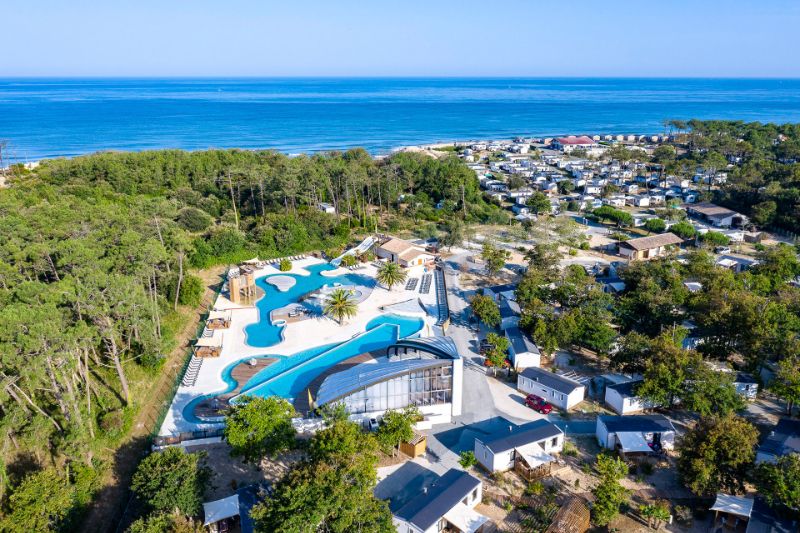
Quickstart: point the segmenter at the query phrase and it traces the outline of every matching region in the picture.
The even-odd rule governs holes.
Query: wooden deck
[[[231,372],[231,376],[237,384],[235,388],[229,392],[200,402],[195,406],[194,413],[198,418],[210,418],[222,416],[228,408],[230,399],[237,395],[245,384],[256,374],[276,361],[274,358],[255,358],[256,364],[251,366],[248,359],[239,363]]]

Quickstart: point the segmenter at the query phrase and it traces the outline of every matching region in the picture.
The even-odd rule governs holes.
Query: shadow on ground
[[[517,425],[504,418],[499,416],[471,424],[458,427],[437,433],[432,436],[448,449],[457,454],[465,451],[474,449],[474,439],[477,437],[482,440],[494,438],[508,432],[508,427]]]

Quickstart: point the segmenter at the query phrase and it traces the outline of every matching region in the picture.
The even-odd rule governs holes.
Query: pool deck
[[[359,306],[357,315],[342,325],[326,317],[319,317],[288,323],[283,330],[283,341],[271,347],[252,347],[246,343],[245,327],[259,321],[258,308],[234,304],[222,294],[216,299],[215,310],[231,310],[231,326],[224,331],[223,344],[220,357],[204,359],[194,386],[189,387],[179,386],[158,435],[170,435],[188,431],[220,427],[219,423],[196,424],[185,420],[182,415],[184,407],[196,397],[225,391],[229,386],[222,377],[223,370],[234,363],[256,356],[272,355],[287,356],[318,346],[343,342],[365,331],[366,325],[376,317],[388,313],[380,308],[418,297],[427,313],[420,336],[432,336],[437,314],[436,293],[435,289],[428,294],[405,290],[399,286],[390,291],[377,285]],[[255,272],[255,278],[276,274],[311,275],[306,267],[324,263],[321,259],[308,258],[293,262],[291,272],[281,272],[271,265]],[[354,272],[374,278],[377,268],[371,264]],[[410,277],[420,277],[423,267],[416,267],[408,272]],[[345,269],[338,269],[340,274],[349,271]],[[422,316],[421,312],[413,316]]]
[[[194,413],[198,418],[211,417],[217,417],[223,415],[229,404],[229,400],[237,395],[248,381],[252,377],[262,370],[274,363],[278,359],[272,358],[258,358],[254,360],[255,364],[250,364],[250,360],[244,360],[237,364],[231,371],[231,377],[238,384],[232,391],[200,403],[195,406]]]

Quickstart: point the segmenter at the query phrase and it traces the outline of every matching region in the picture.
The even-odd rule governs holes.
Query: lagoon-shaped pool
[[[291,401],[304,391],[318,375],[335,365],[359,354],[386,348],[401,338],[419,335],[424,325],[424,320],[420,318],[389,314],[376,317],[367,324],[366,331],[353,338],[343,342],[314,347],[289,356],[271,355],[265,356],[276,358],[276,362],[267,367],[251,378],[242,388],[241,394],[265,397],[276,395]],[[226,390],[199,397],[188,403],[183,411],[184,420],[198,424],[208,422],[194,416],[194,408],[200,402],[206,399],[222,395],[235,389],[237,384],[231,377],[231,370],[241,361],[237,361],[226,368],[223,372],[223,378],[228,386]]]
[[[244,328],[247,344],[254,347],[270,347],[282,341],[282,330],[285,324],[270,323],[270,313],[274,310],[298,302],[306,295],[327,285],[332,287],[338,284],[344,286],[355,286],[361,295],[366,290],[374,288],[376,283],[371,277],[353,273],[333,277],[323,276],[321,272],[335,269],[327,263],[304,267],[311,274],[307,276],[283,273],[276,273],[256,279],[256,284],[264,291],[265,295],[255,303],[259,313],[259,321]],[[279,290],[276,286],[266,281],[273,276],[293,277],[296,283],[284,291]],[[302,304],[316,313],[321,312],[318,301],[310,300]]]

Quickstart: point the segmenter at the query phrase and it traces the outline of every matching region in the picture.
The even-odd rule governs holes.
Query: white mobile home
[[[451,469],[426,487],[412,499],[393,512],[393,524],[399,533],[436,533],[444,531],[458,531],[472,533],[480,533],[489,519],[474,510],[475,506],[482,501],[482,482],[468,473],[457,469]]]
[[[625,415],[636,413],[655,407],[653,403],[639,397],[635,394],[635,390],[643,381],[641,378],[607,386],[605,393],[605,403],[618,414]]]
[[[523,467],[536,468],[550,464],[554,459],[551,454],[562,452],[564,441],[564,434],[562,430],[552,423],[544,419],[540,419],[520,426],[509,425],[509,429],[507,433],[499,435],[492,435],[490,439],[475,439],[474,448],[474,454],[479,463],[489,472],[499,472],[514,469],[518,461],[524,461]]]
[[[551,404],[561,409],[569,410],[583,401],[585,393],[585,387],[581,383],[549,371],[535,367],[528,367],[518,375],[517,389],[526,394],[536,394]]]
[[[522,331],[516,326],[513,327],[506,329],[505,334],[510,343],[509,353],[513,368],[519,371],[529,367],[540,367],[541,355],[539,350],[535,343]]]
[[[647,454],[672,449],[675,441],[675,428],[667,418],[661,415],[643,415],[639,416],[598,416],[596,423],[596,437],[599,445],[606,449],[615,450],[623,454]]]

